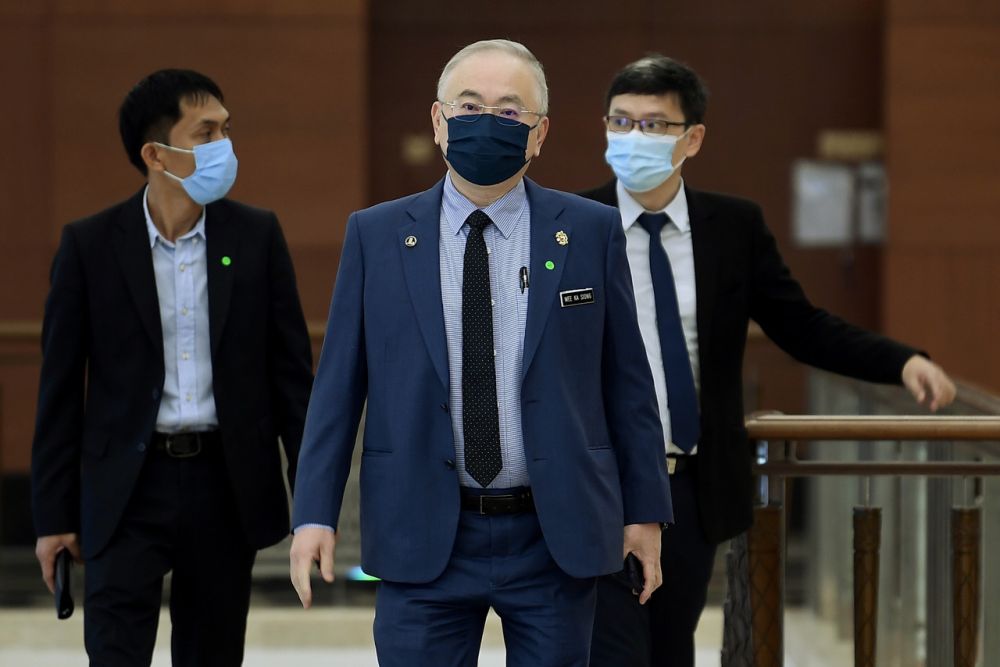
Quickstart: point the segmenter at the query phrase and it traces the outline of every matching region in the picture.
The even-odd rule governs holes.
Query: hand
[[[624,551],[623,558],[630,552],[635,554],[643,565],[644,585],[639,598],[640,604],[645,604],[650,598],[652,594],[662,583],[662,574],[660,557],[661,549],[661,525],[656,523],[626,525],[624,533]]]
[[[310,578],[313,563],[318,562],[323,580],[328,583],[333,583],[334,576],[335,533],[328,529],[316,527],[303,527],[295,532],[290,550],[290,578],[304,608],[309,609],[312,603],[312,592]]]
[[[74,533],[67,533],[40,537],[37,539],[35,554],[40,564],[42,572],[42,577],[51,593],[55,593],[55,561],[58,553],[64,549],[68,550],[76,563],[82,563],[78,535]]]
[[[902,382],[919,404],[927,406],[932,412],[951,403],[955,397],[956,391],[955,385],[947,375],[940,367],[921,355],[914,355],[905,364],[902,371]]]

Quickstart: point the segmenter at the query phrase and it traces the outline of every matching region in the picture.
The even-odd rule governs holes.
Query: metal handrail
[[[845,475],[869,478],[875,475],[977,478],[1000,475],[1000,462],[991,460],[953,461],[802,461],[797,458],[797,443],[808,441],[891,442],[911,441],[1000,442],[1000,416],[824,416],[757,413],[744,422],[750,439],[757,444],[757,461],[753,471],[759,476],[761,505],[755,509],[755,523],[745,537],[735,540],[730,562],[742,564],[730,570],[730,590],[741,594],[726,602],[734,611],[732,624],[728,615],[723,654],[723,664],[777,667],[783,663],[783,593],[784,491],[787,478],[812,476]],[[973,666],[977,657],[979,618],[981,507],[952,507],[953,652],[956,666]],[[854,510],[855,665],[869,667],[875,664],[881,510],[870,505],[870,481],[866,481],[865,503]]]
[[[840,441],[918,440],[981,441],[1000,440],[1000,416],[823,416],[763,414],[751,416],[745,423],[750,439],[774,441],[817,440]]]

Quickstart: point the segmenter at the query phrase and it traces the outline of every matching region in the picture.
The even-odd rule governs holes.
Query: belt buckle
[[[479,501],[479,515],[486,515],[484,508],[484,499],[488,497],[484,494],[478,497]]]
[[[175,439],[175,435],[168,435],[165,444],[165,452],[172,458],[182,459],[187,458],[191,458],[201,453],[202,449],[200,437],[195,434],[182,434],[182,437],[193,439],[197,446],[189,451],[178,451],[174,449],[173,444]]]
[[[668,471],[668,475],[674,475],[676,469],[677,463],[677,458],[668,456],[666,459]]]

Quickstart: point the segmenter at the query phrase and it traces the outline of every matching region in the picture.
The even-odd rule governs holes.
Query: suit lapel
[[[155,349],[162,352],[163,344],[157,291],[150,243],[143,210],[143,189],[124,205],[117,221],[117,228],[113,238],[114,251],[123,272],[128,290],[135,305],[144,328]]]
[[[239,259],[239,238],[234,222],[229,216],[229,207],[223,201],[211,204],[207,207],[205,225],[209,310],[209,325],[212,356],[213,360],[217,351],[229,309],[235,273],[242,269]]]
[[[701,368],[706,368],[704,360],[708,355],[712,318],[718,290],[718,269],[719,249],[723,240],[718,237],[718,226],[713,224],[712,219],[714,212],[705,202],[698,192],[685,187],[689,210],[696,281],[696,301],[699,356],[702,361]]]
[[[410,218],[398,228],[398,246],[405,280],[422,336],[435,369],[444,387],[449,387],[447,348],[441,292],[440,263],[440,226],[441,202],[444,180],[434,187],[418,196],[406,211]],[[411,236],[417,239],[416,245],[407,246],[406,239]]]
[[[522,380],[526,375],[538,346],[548,318],[555,304],[561,277],[573,236],[572,221],[560,218],[563,208],[553,197],[529,180],[525,179],[526,190],[530,206],[530,283],[527,318],[525,328],[522,368]],[[557,242],[555,236],[558,231],[564,232],[570,240],[570,244],[562,245]],[[548,261],[552,263],[553,268],[547,268]]]

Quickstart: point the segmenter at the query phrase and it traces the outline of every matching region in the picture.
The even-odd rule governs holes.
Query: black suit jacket
[[[80,532],[84,557],[93,557],[108,543],[120,519],[150,447],[164,382],[164,352],[153,263],[140,192],[128,200],[91,217],[66,225],[53,263],[42,336],[43,359],[32,461],[32,491],[35,528],[38,535]],[[207,206],[206,232],[210,334],[214,395],[228,474],[248,543],[258,548],[275,543],[288,533],[287,497],[280,469],[279,435],[289,462],[289,476],[294,473],[312,379],[311,348],[286,244],[275,214],[223,199]]]
[[[685,188],[689,208],[695,269],[700,378],[701,438],[698,447],[698,493],[703,530],[711,541],[720,542],[746,530],[752,522],[752,455],[744,426],[744,410],[742,400],[742,366],[749,319],[753,319],[778,346],[803,363],[864,380],[883,383],[900,383],[903,364],[917,351],[846,322],[812,305],[785,265],[757,204],[743,199]],[[617,207],[616,180],[580,195]]]

